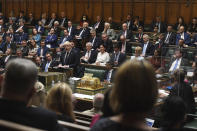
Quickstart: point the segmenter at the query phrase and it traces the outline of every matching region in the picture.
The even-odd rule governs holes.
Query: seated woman
[[[64,121],[73,122],[75,121],[75,117],[73,112],[72,97],[72,91],[70,87],[65,83],[56,83],[49,91],[46,100],[46,108],[55,112],[56,112],[58,119]]]
[[[110,28],[110,23],[108,23],[106,22],[104,27],[104,31],[101,33],[106,33],[107,34],[109,39],[112,40],[116,39],[115,38],[115,34],[114,30]]]
[[[135,49],[135,53],[134,56],[131,56],[131,60],[135,59],[139,60],[143,60],[144,58],[142,55],[142,48],[139,46],[138,45]]]
[[[30,42],[29,48],[29,52],[28,56],[32,56],[32,57],[36,56],[37,51],[38,49],[38,45],[37,45],[35,40],[33,38]]]
[[[159,73],[160,73],[160,70],[161,72],[164,66],[164,61],[161,57],[161,50],[160,49],[156,49],[154,52],[154,55],[150,58],[150,62],[153,66],[154,67],[156,72]]]
[[[109,53],[105,51],[106,49],[106,48],[102,43],[100,46],[100,51],[97,56],[96,63],[95,61],[96,65],[105,65],[110,59]]]
[[[40,46],[41,38],[41,36],[38,32],[36,28],[33,28],[32,33],[33,34],[32,39],[34,39],[37,45]]]
[[[158,93],[157,84],[153,67],[149,63],[149,62],[144,61],[140,61],[135,59],[135,60],[128,61],[121,66],[117,72],[115,78],[114,85],[111,91],[109,98],[112,109],[116,115],[107,118],[101,119],[93,126],[91,130],[94,131],[102,131],[100,130],[107,131],[148,131],[152,130],[152,128],[147,126],[145,119],[149,111],[151,111],[157,99]]]
[[[159,30],[158,26],[155,26],[153,32],[153,34],[151,34],[150,39],[154,40],[158,40],[160,34],[158,30]]]

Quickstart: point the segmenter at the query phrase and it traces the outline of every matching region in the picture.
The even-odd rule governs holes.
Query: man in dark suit
[[[51,15],[51,17],[48,22],[47,24],[49,24],[45,27],[47,28],[51,28],[54,24],[55,21],[58,21],[56,17],[56,13],[53,12]]]
[[[45,42],[46,41],[42,40],[40,45],[41,45],[40,49],[39,47],[37,51],[37,56],[42,57],[40,58],[44,58],[46,55],[46,53],[50,50],[48,49],[50,48],[46,47]]]
[[[11,48],[12,49],[12,53],[15,54],[16,52],[16,44],[15,43],[11,41],[11,39],[9,35],[6,36],[6,41],[2,43],[4,44],[2,45],[0,50],[4,51],[2,52],[5,53],[8,48]]]
[[[75,37],[76,33],[76,28],[73,26],[71,21],[68,21],[68,28],[67,28],[69,33],[69,37],[70,35],[73,39]]]
[[[12,29],[16,30],[17,26],[15,22],[11,19],[8,20],[10,21],[6,24],[6,29],[8,30],[10,28],[14,28]]]
[[[22,28],[24,32],[27,33],[28,33],[28,31],[25,25],[24,26],[24,21],[20,21],[19,24],[19,26],[17,27],[15,32],[17,33],[20,32],[20,31]]]
[[[66,42],[67,41],[71,41],[72,39],[72,38],[70,35],[69,37],[69,33],[67,29],[64,29],[64,36],[61,37],[58,43],[60,45]]]
[[[181,26],[179,30],[179,32],[176,36],[176,44],[177,46],[180,39],[184,39],[186,45],[187,43],[188,47],[191,43],[191,39],[189,34],[185,32],[185,27],[183,26]]]
[[[114,53],[113,51],[112,55],[110,59],[110,63],[109,61],[110,65],[112,65],[113,67],[116,66],[120,66],[126,59],[126,55],[124,53],[120,52],[120,48],[118,44],[119,43],[114,43],[113,47]]]
[[[58,67],[61,68],[66,68],[64,69],[69,68],[73,68],[74,70],[74,76],[78,75],[76,74],[77,72],[77,67],[79,63],[79,61],[80,61],[77,53],[73,50],[72,49],[71,43],[67,41],[67,42],[64,43],[65,50],[62,52],[59,65]]]
[[[143,28],[144,25],[142,21],[139,20],[139,16],[136,16],[133,21],[132,24],[132,31],[138,31],[138,28],[141,27]]]
[[[142,54],[144,57],[147,56],[152,56],[154,53],[154,46],[149,40],[149,36],[146,34],[144,34],[143,37],[143,41],[145,41],[141,44],[142,50],[143,48]]]
[[[28,56],[29,51],[29,47],[27,45],[27,41],[25,40],[23,40],[21,44],[22,46],[20,48],[22,52],[23,57],[26,56]]]
[[[120,36],[123,35],[124,35],[128,42],[129,41],[133,41],[133,36],[132,32],[128,29],[128,27],[126,23],[122,24],[122,30],[121,30],[119,35],[118,40],[120,40]]]
[[[60,16],[61,15],[60,21],[59,19],[60,25],[61,30],[62,29],[66,29],[68,26],[68,20],[66,16],[65,17],[65,12],[61,12]]]
[[[172,32],[173,27],[171,26],[173,25],[169,25],[168,24],[167,31],[164,36],[164,43],[167,45],[175,45],[176,39],[176,33]]]
[[[170,92],[169,96],[178,96],[182,98],[185,103],[186,107],[186,113],[195,114],[196,111],[195,106],[195,101],[193,93],[192,88],[189,84],[184,81],[185,77],[185,74],[183,70],[176,70],[174,73],[174,77],[175,81],[171,90],[170,91]]]
[[[143,35],[144,35],[143,31],[143,27],[140,26],[138,29],[138,33],[136,34],[135,41],[141,43],[143,43]]]
[[[102,35],[102,39],[101,43],[105,46],[105,51],[109,53],[111,53],[113,50],[113,46],[112,39],[111,41],[106,33],[103,33]]]
[[[127,42],[125,37],[126,36],[122,35],[120,37],[119,48],[120,46],[120,51],[125,54],[131,54],[132,52],[131,48],[131,44]]]
[[[27,33],[24,32],[22,28],[18,31],[20,32],[14,35],[14,39],[16,43],[17,44],[21,45],[22,41],[25,40],[27,41],[28,40],[28,36]]]
[[[38,25],[35,26],[36,29],[39,34],[42,35],[44,32],[44,27],[42,25],[42,21],[38,21]]]
[[[59,26],[59,22],[57,21],[55,21],[54,24],[55,25],[51,28],[53,28],[55,33],[57,37],[61,35],[60,34],[61,30]]]
[[[155,20],[155,21],[152,22],[152,31],[153,31],[155,26],[159,27],[158,28],[158,32],[160,33],[164,33],[166,30],[166,24],[165,23],[161,21],[161,16],[157,16]]]
[[[183,51],[179,49],[178,48],[175,52],[175,55],[174,56],[171,60],[169,66],[170,64],[169,68],[169,72],[174,73],[176,70],[181,68],[181,66],[184,67],[184,66],[188,66],[188,60],[182,57],[183,53]]]
[[[54,67],[58,65],[58,63],[52,59],[52,54],[51,53],[47,53],[46,55],[46,59],[42,64],[42,71],[47,72],[48,72],[48,68],[50,67]]]
[[[9,48],[8,48],[5,53],[6,55],[1,58],[0,59],[0,68],[5,68],[6,63],[10,60],[14,58],[12,55],[12,50]]]
[[[36,65],[31,61],[29,60],[16,58],[16,59],[11,60],[7,65],[5,71],[5,76],[3,80],[3,84],[1,92],[0,105],[0,119],[1,119],[33,127],[40,129],[51,131],[58,131],[64,130],[61,126],[57,124],[57,117],[55,113],[49,111],[42,108],[37,107],[33,107],[27,106],[30,100],[34,94],[35,90],[34,86],[37,80],[37,73],[38,73]]]
[[[3,20],[4,19],[0,19],[0,32],[2,32],[2,29],[6,29],[6,26]]]
[[[86,44],[86,49],[83,54],[81,58],[79,59],[81,59],[81,63],[86,63],[90,64],[95,63],[97,56],[97,51],[93,49],[92,48],[92,43],[88,42]]]
[[[104,22],[99,15],[98,17],[97,15],[97,19],[96,22],[93,26],[93,27],[96,31],[97,35],[101,33],[102,31],[103,33],[104,27]]]
[[[35,18],[34,18],[32,13],[29,13],[29,16],[27,20],[27,24],[29,24],[31,26],[35,26],[36,22]]]
[[[126,23],[127,27],[128,30],[132,31],[132,26],[133,22],[132,24],[132,19],[130,14],[128,14],[125,22],[123,23]]]
[[[92,43],[92,47],[95,51],[96,50],[101,46],[99,45],[103,42],[102,41],[100,37],[96,35],[96,31],[93,29],[89,32],[91,33],[91,37],[89,41],[90,42]]]
[[[54,28],[51,28],[48,36],[46,37],[45,42],[46,46],[48,46],[48,48],[54,48],[58,47],[57,41],[58,39],[57,34],[56,36]]]

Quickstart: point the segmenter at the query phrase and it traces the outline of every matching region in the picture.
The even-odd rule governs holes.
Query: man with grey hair
[[[90,64],[95,63],[97,56],[97,51],[96,50],[92,50],[92,43],[91,42],[87,42],[86,45],[86,49],[83,54],[81,58],[81,62],[83,63],[87,63]]]
[[[84,114],[93,115],[98,114],[102,114],[101,109],[103,105],[104,97],[104,95],[100,93],[98,93],[94,96],[93,103],[93,108],[89,110],[87,110],[83,112]]]
[[[29,101],[32,97],[34,95],[35,91],[34,85],[37,80],[37,73],[38,73],[36,65],[31,61],[25,59],[17,58],[12,60],[11,60],[7,63],[5,71],[5,75],[3,80],[3,84],[1,92],[0,105],[0,119],[2,119],[33,127],[46,130],[53,131],[60,130],[64,130],[62,127],[57,124],[57,116],[53,113],[44,109],[40,108],[30,107],[27,106]]]
[[[93,29],[89,32],[91,33],[91,37],[89,41],[90,43],[91,41],[92,47],[95,51],[96,50],[98,49],[101,43],[102,43],[101,38],[96,35],[96,31],[97,30]]]
[[[143,43],[141,44],[142,50],[143,48],[142,55],[145,56],[152,56],[154,53],[154,48],[155,48],[153,44],[149,41],[149,36],[146,34],[144,34],[143,37]]]

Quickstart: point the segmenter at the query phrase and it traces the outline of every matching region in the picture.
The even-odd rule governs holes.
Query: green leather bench
[[[105,78],[105,74],[106,70],[102,69],[91,68],[87,68],[86,66],[84,74],[85,73],[92,73],[93,75],[93,77],[98,77],[102,82]]]

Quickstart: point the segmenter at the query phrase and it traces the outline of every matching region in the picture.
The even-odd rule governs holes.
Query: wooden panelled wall
[[[61,11],[65,11],[66,15],[72,20],[76,22],[80,21],[82,14],[87,14],[90,19],[94,21],[97,15],[101,16],[106,20],[108,16],[113,16],[114,21],[119,22],[123,21],[129,13],[135,16],[140,16],[140,19],[145,21],[145,24],[150,24],[152,20],[156,16],[162,16],[162,20],[167,22],[171,24],[175,23],[178,16],[183,16],[187,24],[191,21],[191,18],[197,16],[197,0],[2,0],[3,6],[3,12],[7,17],[12,9],[16,16],[21,9],[27,13],[32,12],[36,18],[39,18],[42,12],[47,12],[45,13],[50,14],[53,12],[60,14]]]

